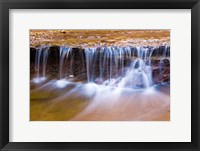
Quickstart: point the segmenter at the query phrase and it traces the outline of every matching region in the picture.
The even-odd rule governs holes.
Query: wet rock
[[[170,67],[160,68],[159,67],[155,68],[152,72],[153,80],[155,84],[163,82],[169,82],[170,80]]]
[[[161,60],[160,61],[160,66],[163,67],[169,67],[170,65],[169,59],[163,59]]]

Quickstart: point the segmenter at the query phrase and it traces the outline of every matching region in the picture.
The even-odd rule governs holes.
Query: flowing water
[[[61,79],[65,78],[66,74],[65,72],[67,68],[68,68],[70,67],[66,66],[66,64],[65,64],[69,58],[68,58],[70,53],[72,49],[70,48],[64,47],[60,47],[60,71],[59,69],[60,79]],[[64,69],[65,66],[66,69]]]
[[[31,92],[31,100],[33,101],[37,100],[44,105],[43,109],[38,113],[34,112],[32,120],[169,120],[169,107],[170,95],[169,90],[170,86],[169,83],[164,83],[156,84],[153,77],[153,67],[155,63],[152,63],[152,60],[158,60],[158,67],[161,72],[163,69],[163,64],[166,59],[170,61],[170,46],[154,47],[106,47],[86,48],[82,51],[84,55],[80,57],[80,60],[84,60],[86,71],[85,70],[86,79],[78,82],[77,81],[77,77],[73,75],[74,65],[77,60],[75,60],[75,54],[72,48],[62,46],[60,47],[59,66],[59,79],[49,79],[45,72],[48,61],[48,51],[49,47],[41,47],[36,50],[35,65],[36,74],[32,82],[36,84],[46,81],[44,83],[37,86]],[[32,102],[34,107],[36,102]]]
[[[40,47],[36,49],[35,64],[35,72],[36,70],[35,74],[36,74],[34,79],[32,80],[36,83],[39,83],[45,80],[46,80],[46,69],[47,61],[48,57],[49,47],[45,46],[47,47],[41,46],[43,47]]]

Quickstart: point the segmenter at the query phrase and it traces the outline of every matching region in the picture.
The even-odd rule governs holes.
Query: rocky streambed
[[[122,121],[170,121],[170,30],[30,30],[30,120],[33,121]]]

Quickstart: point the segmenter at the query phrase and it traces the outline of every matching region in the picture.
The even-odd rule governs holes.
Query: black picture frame
[[[200,70],[200,52],[199,54],[200,46],[200,2],[197,0],[95,0],[97,1],[89,0],[20,0],[0,0],[0,61],[0,146],[1,150],[6,151],[10,150],[14,151],[29,150],[89,150],[134,150],[147,151],[151,150],[176,151],[200,151],[200,101],[199,103],[200,93],[198,93],[200,84],[199,80]],[[93,143],[89,142],[56,142],[50,143],[44,142],[38,143],[40,142],[9,142],[9,72],[9,9],[191,9],[191,38],[192,67],[191,78],[192,76],[191,85],[191,92],[192,96],[191,100],[192,106],[191,111],[191,142],[135,142],[131,143],[125,142],[97,142]]]

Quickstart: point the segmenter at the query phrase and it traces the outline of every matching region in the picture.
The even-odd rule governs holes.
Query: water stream
[[[47,73],[48,60],[50,60],[50,47],[43,46],[36,49],[35,62],[35,77],[30,81],[36,85],[31,91],[31,97],[36,98],[34,97],[42,96],[42,98],[37,98],[46,106],[38,113],[34,113],[34,115],[40,114],[37,116],[45,119],[51,115],[52,120],[137,120],[168,119],[169,113],[169,83],[165,85],[161,82],[160,84],[156,84],[153,72],[155,68],[159,70],[161,75],[163,73],[166,60],[170,62],[170,46],[150,47],[133,47],[129,46],[125,47],[99,47],[80,49],[77,54],[73,48],[63,46],[59,47],[59,55],[58,78],[51,79]],[[83,74],[84,80],[77,80],[80,75],[75,73],[75,70]],[[67,118],[63,116],[77,110],[77,112]],[[83,71],[82,68],[86,68]],[[57,108],[59,105],[59,111]]]
[[[86,79],[87,83],[93,82],[101,85],[105,85],[119,87],[142,88],[148,88],[154,85],[154,82],[152,76],[152,58],[159,60],[159,67],[162,71],[163,60],[168,59],[170,62],[170,50],[169,46],[153,47],[117,47],[111,46],[113,47],[105,47],[87,48],[79,51],[84,51],[87,80]],[[73,49],[68,47],[60,46],[59,79],[68,79],[68,77],[74,77],[73,73],[74,59],[74,54]],[[47,78],[46,71],[47,62],[48,62],[49,47],[43,47],[36,48],[35,67],[35,77],[34,79],[37,84]],[[80,57],[79,60],[84,59]]]

